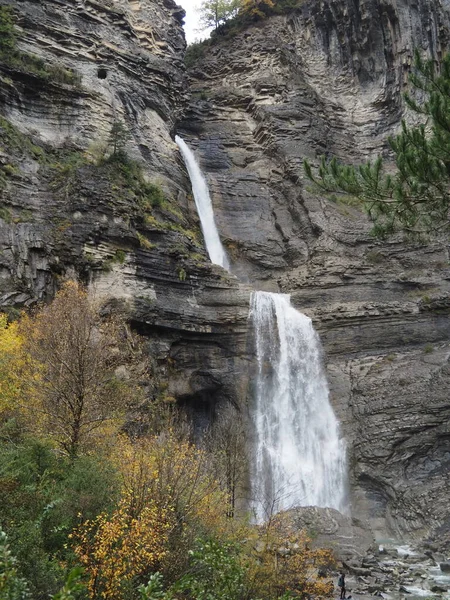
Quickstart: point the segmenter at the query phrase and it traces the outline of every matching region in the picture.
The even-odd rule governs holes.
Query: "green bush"
[[[173,586],[175,592],[186,592],[197,600],[240,600],[246,596],[245,581],[246,573],[239,560],[239,549],[229,544],[222,544],[212,541],[198,541],[195,549],[190,552],[190,572]]]
[[[139,586],[138,590],[141,600],[172,600],[179,597],[194,598],[198,600],[240,600],[249,596],[246,587],[246,571],[240,562],[239,550],[231,544],[222,544],[216,541],[204,541],[198,540],[195,549],[190,551],[189,571],[170,587],[165,590],[161,573],[155,573],[150,576],[148,584]]]
[[[66,577],[66,565],[70,566],[74,560],[71,550],[67,547],[69,534],[83,520],[93,518],[102,511],[109,510],[114,503],[118,492],[118,479],[114,469],[106,461],[94,456],[82,456],[72,462],[58,454],[48,445],[36,440],[23,440],[12,428],[8,434],[4,433],[3,443],[0,447],[0,525],[7,532],[12,550],[17,558],[18,573],[28,581],[33,600],[43,600],[59,591]]]
[[[14,22],[13,13],[12,9],[8,6],[0,6],[0,53],[6,53],[10,52],[15,49],[16,43],[16,39]]]
[[[195,42],[189,45],[186,50],[185,57],[185,65],[189,68],[194,65],[197,60],[203,58],[207,51],[210,46],[209,40],[203,40],[205,41]]]
[[[136,161],[132,159],[122,150],[110,155],[107,159],[103,161],[103,165],[111,167],[110,174],[114,181],[120,188],[124,187],[135,195],[140,208],[144,211],[163,206],[165,199],[162,189],[158,185],[145,181],[143,167]]]
[[[142,182],[140,191],[141,193],[141,199],[144,203],[148,203],[151,207],[155,208],[160,207],[164,204],[164,195],[160,187],[154,184],[146,182]]]
[[[7,223],[11,223],[12,221],[12,217],[11,213],[9,209],[5,207],[0,207],[0,219],[4,220]]]

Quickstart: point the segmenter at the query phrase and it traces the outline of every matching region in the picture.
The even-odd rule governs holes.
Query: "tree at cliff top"
[[[421,118],[422,124],[410,127],[403,120],[400,134],[389,139],[395,162],[395,169],[385,165],[380,156],[376,160],[357,167],[340,164],[334,157],[329,163],[323,158],[318,171],[314,173],[309,162],[305,161],[304,166],[307,177],[316,184],[317,188],[328,193],[349,195],[362,199],[370,218],[375,222],[373,233],[382,237],[400,230],[412,235],[442,231],[449,229],[450,187],[450,54],[446,55],[438,68],[432,60],[424,62],[416,51],[415,60],[415,71],[410,76],[409,80],[413,87],[413,95],[405,94],[405,100],[408,107]]]
[[[274,0],[241,0],[241,11],[243,15],[248,16],[254,18],[263,18],[268,15],[275,6]]]
[[[33,361],[34,372],[28,378],[26,401],[21,404],[30,427],[41,433],[47,431],[65,453],[73,457],[93,441],[96,432],[121,414],[129,401],[138,392],[129,381],[116,375],[116,369],[120,366],[133,363],[136,346],[136,341],[127,328],[124,321],[117,315],[103,320],[100,309],[88,296],[87,292],[75,282],[67,282],[57,294],[52,303],[42,308],[33,316],[23,316],[19,328],[24,340],[24,347]]]
[[[200,23],[202,29],[207,29],[213,27],[217,30],[219,26],[235,16],[236,16],[240,6],[240,0],[203,0],[200,6],[199,13],[200,11]]]
[[[196,58],[203,56],[209,42],[220,39],[223,35],[234,35],[254,22],[271,15],[288,13],[300,5],[301,0],[204,0],[200,7],[202,29],[214,28],[210,40],[205,40],[189,45],[187,51],[187,66],[191,66]]]

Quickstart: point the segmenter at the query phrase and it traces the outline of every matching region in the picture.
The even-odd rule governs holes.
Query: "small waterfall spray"
[[[339,434],[339,426],[330,403],[327,383],[322,368],[319,339],[309,318],[293,308],[288,295],[254,291],[251,299],[250,320],[254,327],[258,367],[252,412],[253,432],[252,459],[250,469],[251,505],[256,521],[261,522],[276,512],[296,506],[332,507],[342,511],[346,510],[346,458],[345,445]],[[207,250],[212,262],[229,269],[229,262],[219,238],[207,185],[193,153],[180,137],[176,135],[175,140],[183,156],[190,178]]]
[[[190,178],[195,202],[200,219],[205,243],[211,262],[220,265],[229,271],[229,262],[225,251],[221,243],[217,228],[215,223],[212,205],[207,184],[193,153],[181,137],[175,135],[175,140],[184,159]]]
[[[260,522],[275,512],[295,506],[307,506],[332,507],[341,511],[345,509],[346,473],[345,446],[339,435],[339,426],[330,403],[327,382],[322,369],[319,340],[310,319],[293,308],[288,295],[263,292],[252,293],[250,317],[255,333],[258,368],[253,412],[254,436],[254,455],[251,467],[252,506],[256,521]]]

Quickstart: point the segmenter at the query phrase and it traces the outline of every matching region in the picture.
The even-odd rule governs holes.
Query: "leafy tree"
[[[112,509],[118,497],[118,475],[111,463],[102,456],[81,456],[73,460],[54,450],[49,444],[40,442],[26,434],[21,437],[21,428],[14,433],[11,420],[0,432],[0,526],[7,532],[11,546],[17,559],[20,572],[28,582],[33,600],[44,600],[60,589],[67,574],[66,570],[73,562],[73,552],[67,546],[69,533],[85,519],[93,519],[103,511]]]
[[[99,309],[88,296],[87,292],[75,282],[67,282],[56,295],[52,303],[44,307],[31,317],[24,317],[20,324],[20,330],[26,342],[25,347],[37,366],[28,383],[28,398],[24,406],[30,426],[34,424],[37,431],[48,432],[66,454],[74,457],[94,439],[96,431],[105,427],[105,423],[116,418],[134,392],[132,384],[116,377],[116,368],[134,360],[132,348],[134,341],[123,320],[117,316],[103,319]]]
[[[240,5],[240,0],[203,0],[200,6],[199,13],[200,11],[200,22],[202,26],[202,30],[213,27],[217,30],[221,25],[231,18],[237,15]]]
[[[25,357],[23,353],[23,347],[24,341],[19,331],[19,327],[17,322],[8,323],[7,315],[0,313],[0,417],[7,412],[14,409],[22,396],[22,381],[21,374],[22,370],[25,365]]]
[[[450,54],[446,54],[438,68],[433,60],[423,61],[417,51],[415,57],[415,71],[409,77],[413,92],[405,94],[405,101],[409,108],[421,118],[422,124],[410,127],[403,120],[400,134],[389,139],[395,162],[395,169],[384,165],[381,157],[358,167],[342,165],[334,157],[329,163],[323,158],[317,173],[313,171],[309,162],[305,160],[304,165],[306,176],[316,184],[318,188],[329,193],[344,194],[357,197],[364,203],[370,218],[375,222],[374,231],[376,235],[383,236],[402,230],[411,235],[448,230],[449,224],[450,190]]]
[[[118,507],[110,516],[104,512],[92,521],[86,521],[75,536],[75,551],[88,576],[88,590],[92,598],[101,597],[105,599],[122,599],[124,590],[128,584],[150,574],[152,570],[156,570],[167,552],[167,542],[170,520],[167,512],[149,498],[138,514],[134,512],[133,497],[125,492]]]
[[[274,0],[242,0],[241,8],[242,14],[246,15],[253,18],[263,18],[267,16],[275,6]]]
[[[240,600],[246,596],[246,569],[241,563],[240,551],[235,546],[215,541],[197,541],[195,549],[190,552],[190,570],[174,587],[177,592],[187,592],[197,600]]]
[[[170,430],[144,439],[131,441],[122,436],[112,454],[122,475],[122,494],[120,504],[110,517],[106,512],[83,524],[74,534],[74,549],[88,576],[91,598],[100,593],[105,599],[113,598],[122,599],[127,588],[147,579],[153,571],[160,570],[171,583],[184,573],[189,559],[188,552],[197,537],[207,530],[211,535],[222,528],[225,522],[226,500],[217,483],[208,470],[208,465],[204,452]]]

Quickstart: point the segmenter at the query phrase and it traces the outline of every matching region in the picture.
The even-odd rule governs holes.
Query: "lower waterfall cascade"
[[[273,513],[295,506],[315,506],[336,508],[342,512],[346,511],[346,456],[345,445],[339,434],[339,425],[329,401],[329,391],[322,365],[319,339],[310,319],[291,307],[289,295],[264,292],[253,292],[251,300],[250,319],[254,329],[258,367],[255,385],[252,419],[254,430],[253,454],[250,470],[251,504],[256,522],[260,522]]]
[[[328,387],[321,360],[320,342],[310,319],[292,307],[289,295],[264,292],[252,292],[249,319],[254,328],[258,369],[255,383],[254,402],[251,410],[252,432],[250,475],[251,498],[249,502],[255,521],[260,522],[276,512],[296,506],[330,507],[346,512],[346,457],[345,444],[339,433],[339,426],[330,403]],[[176,135],[175,140],[183,156],[190,178],[207,250],[211,261],[229,270],[229,262],[221,243],[214,219],[213,209],[206,181],[192,151],[180,137]]]

